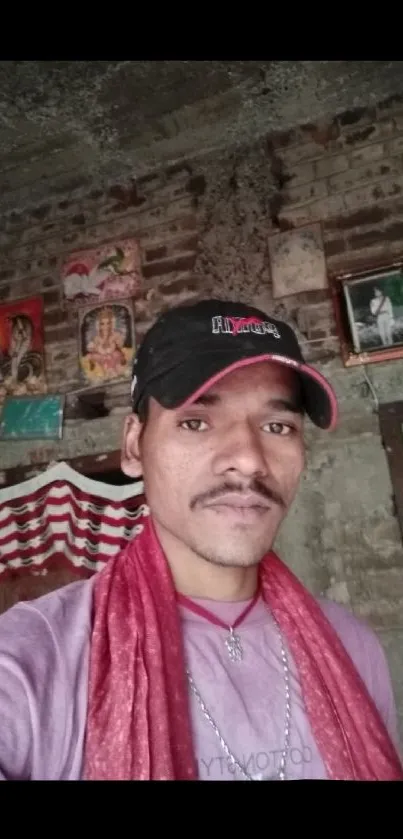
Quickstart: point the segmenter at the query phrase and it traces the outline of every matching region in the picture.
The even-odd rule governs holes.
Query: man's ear
[[[140,455],[140,449],[139,442],[142,425],[137,415],[131,413],[125,420],[123,432],[123,436],[121,454],[121,469],[127,476],[136,479],[142,477],[142,467]]]

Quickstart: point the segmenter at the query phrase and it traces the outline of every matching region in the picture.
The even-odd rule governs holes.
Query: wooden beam
[[[393,488],[395,511],[399,523],[401,534],[403,540],[403,401],[381,404],[379,408],[379,418],[380,428],[383,444],[386,454]]]
[[[121,454],[120,449],[113,451],[83,456],[70,459],[63,459],[69,466],[77,472],[86,475],[102,474],[103,472],[120,470],[120,460]],[[32,464],[25,466],[20,466],[1,471],[5,478],[1,485],[1,487],[15,485],[29,479],[35,474],[45,471],[50,464],[46,462],[36,464]]]

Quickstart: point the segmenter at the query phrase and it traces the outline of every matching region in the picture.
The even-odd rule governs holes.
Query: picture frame
[[[342,360],[345,367],[395,360],[403,358],[403,258],[391,262],[371,265],[356,270],[344,271],[330,276],[330,282],[336,325]]]
[[[43,440],[58,440],[62,439],[64,414],[65,396],[57,394],[47,394],[42,396],[10,396],[5,399],[0,415],[0,441]]]
[[[134,238],[123,238],[118,237],[110,241],[103,242],[95,246],[70,253],[62,265],[61,274],[63,293],[63,305],[66,310],[76,311],[82,306],[95,305],[132,297],[139,291],[143,284],[142,261],[142,254],[139,242]]]
[[[44,319],[44,304],[42,295],[0,303],[0,409],[5,399],[10,396],[33,396],[47,394],[47,381],[45,360]]]
[[[136,335],[133,304],[131,299],[126,299],[80,308],[78,319],[78,337],[80,377],[84,385],[97,386],[113,382],[131,380],[132,368],[136,352]]]

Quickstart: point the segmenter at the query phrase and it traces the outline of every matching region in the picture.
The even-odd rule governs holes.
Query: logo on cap
[[[226,334],[237,335],[240,333],[251,333],[259,335],[265,335],[270,334],[279,340],[281,336],[276,325],[268,321],[264,321],[256,317],[230,317],[214,316],[212,319],[212,330],[213,334]]]

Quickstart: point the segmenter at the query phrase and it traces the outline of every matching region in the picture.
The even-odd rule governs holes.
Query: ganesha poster
[[[135,350],[135,334],[133,308],[129,300],[82,308],[79,311],[79,356],[81,375],[86,383],[94,385],[119,379],[131,379]]]
[[[112,242],[90,249],[78,251],[70,255],[62,267],[63,294],[65,303],[74,308],[84,305],[132,297],[141,286],[142,280],[141,257],[139,245],[135,239],[126,239]]]
[[[41,296],[0,305],[0,406],[7,396],[33,395],[47,393],[45,373],[43,324],[43,301]]]

